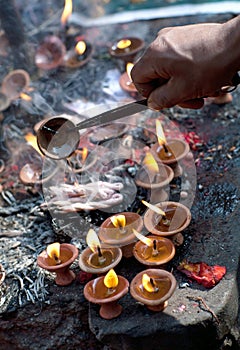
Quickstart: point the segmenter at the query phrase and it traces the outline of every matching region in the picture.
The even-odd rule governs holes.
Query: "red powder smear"
[[[216,266],[210,266],[203,262],[197,263],[189,263],[185,261],[183,261],[178,267],[177,269],[186,275],[190,278],[196,281],[197,283],[202,285],[207,288],[211,288],[213,287],[222,279],[226,272],[226,267],[224,266],[214,265]]]
[[[84,284],[91,280],[93,278],[93,274],[82,271],[80,271],[76,278],[77,280],[80,284]]]
[[[184,135],[186,141],[189,145],[191,149],[195,151],[199,149],[205,144],[204,140],[203,140],[193,131],[189,132]]]

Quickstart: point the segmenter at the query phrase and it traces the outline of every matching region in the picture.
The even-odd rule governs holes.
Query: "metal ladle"
[[[140,112],[147,109],[147,99],[143,100],[134,102],[108,111],[83,121],[76,125],[67,118],[61,117],[52,118],[41,124],[37,132],[37,140],[38,146],[43,154],[48,157],[57,160],[68,158],[78,147],[80,139],[79,129],[87,129],[93,126],[99,126],[130,115]]]

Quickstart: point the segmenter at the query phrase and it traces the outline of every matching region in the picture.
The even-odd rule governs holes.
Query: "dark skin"
[[[161,30],[156,38],[150,45],[131,71],[132,79],[140,94],[148,99],[148,107],[158,110],[178,105],[184,108],[190,108],[197,109],[203,106],[205,97],[214,97],[223,95],[226,92],[224,87],[233,85],[233,78],[240,68],[240,15],[232,20],[222,24],[212,23],[190,25],[186,26],[165,28]]]

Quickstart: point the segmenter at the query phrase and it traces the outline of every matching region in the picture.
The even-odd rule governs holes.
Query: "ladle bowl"
[[[38,146],[44,155],[50,158],[57,160],[68,158],[77,148],[79,144],[80,139],[80,135],[78,130],[73,122],[66,118],[62,117],[57,117],[50,119],[41,125],[37,132],[37,140]]]

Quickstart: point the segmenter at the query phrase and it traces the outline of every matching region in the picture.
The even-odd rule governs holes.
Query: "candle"
[[[116,266],[120,261],[122,257],[122,252],[120,248],[116,247],[106,248],[102,249],[100,241],[96,233],[92,228],[88,232],[86,240],[87,240],[88,247],[80,254],[79,261],[79,266],[83,271],[95,274],[101,274],[106,272],[110,269]]]
[[[135,230],[133,230],[134,234],[139,240],[135,245],[133,249],[133,254],[138,261],[143,264],[147,265],[156,266],[164,264],[170,261],[174,257],[175,253],[175,248],[173,243],[168,239],[164,237],[154,236],[150,236],[146,237]]]
[[[130,292],[133,298],[139,301],[147,306],[150,310],[155,311],[161,311],[167,306],[168,300],[171,297],[175,290],[177,285],[176,280],[172,274],[167,271],[160,269],[148,269],[137,274],[132,281],[130,285]]]

